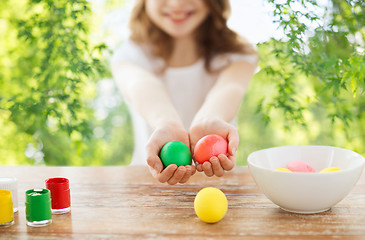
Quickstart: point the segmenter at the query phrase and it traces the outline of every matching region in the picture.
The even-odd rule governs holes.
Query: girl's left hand
[[[239,141],[239,137],[238,132],[236,128],[230,124],[220,119],[211,119],[209,120],[202,121],[193,124],[191,128],[189,133],[191,150],[193,154],[194,152],[195,146],[199,139],[207,135],[212,134],[220,135],[228,141],[228,151],[227,155],[221,154],[216,157],[211,157],[210,160],[196,166],[196,169],[200,172],[204,171],[205,174],[209,177],[214,176],[214,175],[219,177],[223,176],[225,171],[231,171],[235,165],[236,159],[236,151],[238,147]]]

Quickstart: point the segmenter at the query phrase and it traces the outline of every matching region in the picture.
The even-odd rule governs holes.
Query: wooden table
[[[195,174],[187,184],[171,186],[159,183],[151,177],[147,168],[142,166],[114,167],[11,167],[1,166],[0,171],[0,176],[13,176],[18,179],[19,211],[15,217],[15,225],[0,228],[0,239],[153,239],[300,239],[365,239],[365,173],[351,193],[342,201],[330,210],[321,214],[305,215],[289,213],[282,210],[271,202],[262,194],[249,174],[247,167],[238,167],[221,178],[207,178],[201,173]],[[67,177],[70,181],[72,204],[70,213],[62,215],[53,215],[53,222],[50,226],[36,228],[26,226],[24,201],[26,189],[44,187],[45,178],[57,176]],[[213,186],[221,189],[227,196],[229,207],[227,214],[221,221],[215,224],[207,224],[198,219],[194,211],[193,204],[195,196],[200,189],[208,186]]]

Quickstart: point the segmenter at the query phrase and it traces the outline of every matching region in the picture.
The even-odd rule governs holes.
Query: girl
[[[112,59],[112,71],[118,87],[122,93],[130,109],[134,128],[135,142],[132,164],[136,164],[147,161],[152,174],[158,181],[170,184],[185,183],[197,170],[204,173],[209,177],[215,175],[219,177],[234,167],[239,139],[237,130],[232,124],[236,115],[243,96],[256,67],[258,57],[253,47],[228,28],[226,24],[230,9],[228,0],[137,0],[130,21],[131,34],[130,39],[117,50]],[[170,165],[164,169],[158,154],[165,143],[175,140],[185,143],[193,153],[195,145],[200,138],[209,134],[217,134],[228,140],[228,154],[212,158],[203,164],[183,166]]]

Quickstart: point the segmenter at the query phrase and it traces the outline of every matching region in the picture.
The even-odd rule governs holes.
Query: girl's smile
[[[203,0],[146,0],[146,10],[147,14],[153,23],[157,26],[163,31],[175,39],[180,38],[190,37],[206,18],[209,12],[208,8]]]
[[[192,10],[187,10],[185,11],[179,11],[163,12],[163,16],[167,17],[168,18],[174,23],[179,24],[184,22],[188,20],[194,13],[194,11]]]

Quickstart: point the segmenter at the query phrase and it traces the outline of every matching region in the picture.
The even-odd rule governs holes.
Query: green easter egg
[[[161,150],[160,155],[160,157],[164,166],[165,167],[166,167],[171,164],[175,164],[178,166],[183,166],[190,165],[191,163],[191,156],[190,149],[183,143],[179,141],[171,141],[167,143],[166,143]]]

